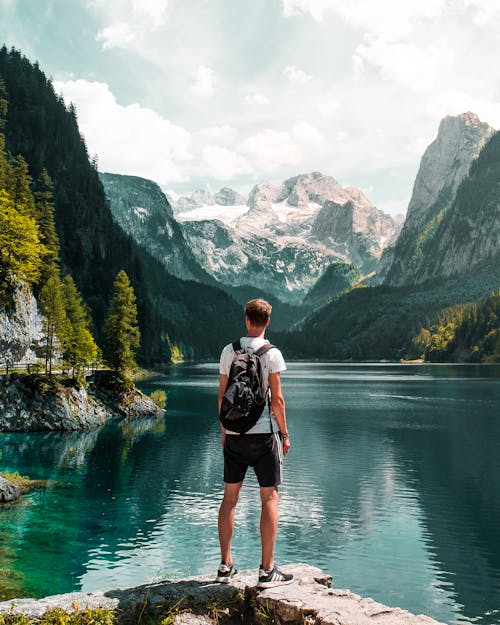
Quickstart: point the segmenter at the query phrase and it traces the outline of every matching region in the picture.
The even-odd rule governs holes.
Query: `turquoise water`
[[[293,362],[283,377],[293,447],[285,464],[285,483],[281,488],[281,514],[277,556],[279,563],[306,561],[332,573],[335,585],[450,623],[500,624],[500,368],[496,366],[439,366],[306,364]],[[0,434],[0,467],[51,480],[47,489],[27,496],[21,503],[0,511],[0,592],[5,596],[36,596],[71,591],[134,585],[153,579],[216,571],[219,558],[215,519],[222,490],[222,461],[215,406],[217,387],[217,365],[178,366],[167,376],[159,376],[140,385],[147,391],[162,387],[168,393],[168,413],[165,419],[114,423],[91,433]],[[237,513],[234,555],[240,568],[257,567],[260,557],[258,529],[259,503],[255,477],[249,473]]]

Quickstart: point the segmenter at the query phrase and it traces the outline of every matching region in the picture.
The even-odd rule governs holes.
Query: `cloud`
[[[161,184],[186,180],[187,176],[180,166],[183,162],[191,160],[191,134],[183,128],[172,123],[154,111],[138,104],[120,105],[106,83],[75,80],[76,81],[55,82],[54,87],[57,92],[62,92],[66,103],[72,102],[76,105],[79,124],[90,154],[98,153],[99,161],[99,170],[140,176],[152,179]]]
[[[248,174],[252,172],[252,167],[246,158],[239,154],[222,146],[214,145],[209,145],[202,148],[201,168],[203,176],[209,176],[222,181],[229,181],[237,175]]]
[[[318,21],[323,21],[327,12],[335,13],[353,27],[390,39],[398,38],[409,32],[413,28],[415,20],[429,19],[438,17],[447,6],[448,0],[422,0],[415,2],[396,0],[358,0],[354,2],[350,0],[283,0],[283,16],[288,17],[308,14]],[[475,3],[481,0],[470,0]],[[488,0],[483,0],[484,5]]]
[[[193,72],[193,82],[191,86],[191,90],[194,94],[205,97],[208,97],[213,95],[215,91],[215,82],[216,76],[214,70],[209,67],[201,65]]]
[[[324,146],[325,140],[319,131],[307,122],[299,122],[288,131],[278,131],[271,129],[264,130],[248,137],[241,143],[240,149],[250,160],[256,169],[265,172],[271,172],[282,166],[299,166],[308,150],[319,147]]]
[[[264,105],[269,104],[270,101],[269,101],[268,97],[261,93],[255,92],[254,93],[246,95],[245,98],[245,102],[251,105]]]
[[[204,139],[211,141],[224,142],[222,143],[230,142],[234,142],[237,131],[233,126],[225,125],[220,126],[216,126],[203,128],[197,131],[197,134],[201,136]]]
[[[127,23],[119,21],[114,23],[99,31],[95,37],[96,41],[101,42],[103,49],[110,49],[116,47],[125,47],[133,41],[135,37]]]
[[[283,73],[291,82],[302,84],[306,83],[312,79],[312,75],[307,74],[302,70],[294,66],[288,66],[284,68]]]
[[[142,16],[148,19],[156,26],[162,25],[165,21],[167,16],[168,0],[131,0],[132,11],[138,16]]]
[[[362,72],[362,60],[380,69],[383,76],[408,89],[417,93],[423,93],[434,88],[452,71],[455,60],[454,52],[445,44],[416,45],[412,43],[388,42],[378,37],[366,36],[365,41],[357,47],[354,56],[358,74]]]

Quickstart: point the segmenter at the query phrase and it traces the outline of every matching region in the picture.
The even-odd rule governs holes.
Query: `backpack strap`
[[[243,351],[242,348],[240,339],[238,339],[238,340],[232,343],[233,350],[236,352],[239,351]]]
[[[269,343],[264,345],[253,353],[259,357],[263,356],[266,353],[271,349],[275,347],[275,346]]]

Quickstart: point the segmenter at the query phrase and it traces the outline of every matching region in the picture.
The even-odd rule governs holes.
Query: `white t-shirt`
[[[269,373],[278,373],[286,370],[286,365],[281,352],[278,348],[272,348],[261,357],[263,372],[263,382],[264,390],[267,390],[269,386]],[[256,424],[246,434],[277,432],[279,429],[275,418],[272,412],[270,417],[268,408],[266,407]],[[220,373],[228,376],[235,353],[231,343],[224,347],[221,354],[220,361]],[[252,353],[264,345],[270,343],[267,339],[245,336],[240,338],[241,347],[250,353]],[[238,434],[238,433],[226,430],[226,434]]]

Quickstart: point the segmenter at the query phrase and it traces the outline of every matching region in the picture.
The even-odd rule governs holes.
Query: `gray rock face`
[[[20,496],[20,492],[17,486],[10,482],[0,475],[0,503],[6,503],[17,500]]]
[[[189,279],[201,282],[213,282],[208,275],[202,270],[184,238],[182,229],[174,218],[172,208],[158,185],[151,181],[139,177],[105,173],[100,175],[114,220],[142,246],[161,262],[170,273],[183,279]]]
[[[208,205],[212,205],[216,202],[213,197],[209,191],[200,189],[193,192],[191,196],[192,201],[194,202],[196,206]]]
[[[61,607],[69,612],[79,609],[106,607],[113,610],[119,609],[124,621],[141,606],[141,613],[153,611],[167,605],[176,604],[182,600],[182,607],[188,611],[175,616],[175,625],[215,625],[218,621],[219,614],[211,615],[210,606],[217,602],[229,617],[235,609],[235,617],[240,617],[242,610],[249,618],[249,622],[264,622],[259,610],[269,615],[269,620],[280,624],[313,623],[317,625],[442,625],[430,617],[422,615],[416,616],[402,609],[388,607],[370,598],[364,598],[348,590],[331,588],[332,578],[317,568],[304,564],[295,564],[282,567],[284,571],[294,573],[293,584],[260,591],[256,591],[256,571],[244,571],[237,574],[229,584],[216,584],[210,576],[200,576],[172,582],[166,581],[128,589],[104,591],[92,593],[72,593],[37,599],[16,599],[0,603],[0,613],[22,613],[31,618],[40,617],[50,608]]]
[[[11,374],[0,378],[0,431],[64,431],[87,430],[101,426],[111,417],[160,416],[164,414],[163,410],[157,407],[152,400],[135,388],[123,393],[114,392],[91,378],[88,392],[83,386],[78,387],[68,381],[63,385],[45,376],[37,375]]]
[[[36,300],[28,287],[20,284],[16,289],[12,309],[8,310],[0,306],[0,362],[4,363],[25,362],[35,362],[36,358],[30,347],[42,340],[43,318],[38,309]]]
[[[214,200],[216,204],[224,206],[242,205],[246,204],[246,200],[241,194],[234,190],[230,188],[226,187],[222,187],[214,196]]]
[[[408,209],[407,217],[395,248],[393,262],[387,276],[386,283],[394,286],[419,283],[426,279],[426,272],[422,270],[426,264],[425,253],[422,253],[422,246],[433,236],[440,221],[453,202],[459,185],[469,172],[471,164],[485,144],[495,131],[488,124],[481,122],[477,116],[469,112],[455,117],[447,116],[441,121],[436,139],[427,148],[422,158]]]
[[[40,382],[39,376],[22,376],[13,374],[0,379],[0,431],[18,431],[22,432],[52,430],[83,430],[97,427],[103,424],[109,416],[103,406],[88,395],[84,388],[69,387],[53,390]]]

